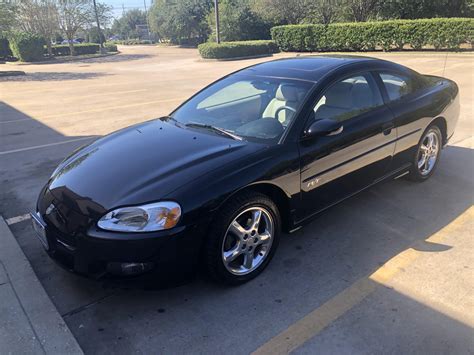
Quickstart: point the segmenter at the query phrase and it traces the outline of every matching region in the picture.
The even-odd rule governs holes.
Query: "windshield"
[[[176,120],[183,124],[197,129],[216,128],[245,139],[277,141],[295,117],[306,95],[313,83],[295,80],[242,75],[233,75],[217,82],[202,91],[185,103],[170,115]]]

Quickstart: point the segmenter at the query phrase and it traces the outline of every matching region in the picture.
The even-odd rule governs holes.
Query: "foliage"
[[[25,32],[14,32],[10,34],[8,39],[9,41],[11,51],[14,57],[18,58],[21,61],[30,62],[39,61],[43,59],[43,47],[45,43],[44,39],[38,35]]]
[[[98,44],[92,43],[84,43],[80,44],[74,44],[74,48],[76,55],[94,54],[98,52],[100,50],[100,46]],[[57,56],[66,56],[70,55],[70,46],[67,44],[63,45],[58,45],[52,46],[52,50],[54,55]]]
[[[474,15],[473,0],[383,0],[378,7],[379,17],[387,19],[412,19],[423,18],[446,17],[471,17]]]
[[[153,32],[163,39],[168,39],[175,44],[196,44],[206,41],[211,31],[207,22],[207,17],[211,10],[212,1],[208,0],[182,0],[174,2],[163,0],[158,0],[154,2],[149,14],[149,21],[152,32]]]
[[[347,0],[346,5],[347,3],[347,9],[350,15],[350,19],[356,22],[364,22],[370,19],[374,15],[378,5],[382,0]]]
[[[75,55],[74,47],[72,42],[77,32],[91,22],[91,4],[89,0],[58,0],[58,15],[60,28],[64,33],[69,42],[69,46],[71,55]]]
[[[312,0],[256,0],[254,3],[254,9],[263,19],[275,25],[294,24],[298,24],[303,22],[307,16],[308,10],[311,6]]]
[[[86,40],[91,43],[97,43],[99,44],[105,42],[105,37],[103,33],[103,32],[100,33],[100,35],[97,27],[93,27],[88,31]]]
[[[18,2],[17,17],[19,21],[22,31],[31,33],[35,33],[43,37],[48,48],[48,54],[51,55],[51,43],[55,32],[59,29],[58,18],[58,13],[55,0],[22,0]]]
[[[249,0],[226,0],[219,3],[220,29],[220,37],[222,41],[237,41],[259,39],[269,39],[271,25],[252,9]],[[215,11],[213,10],[209,17],[209,26],[213,29],[215,29]],[[215,39],[215,30],[210,38]]]
[[[462,18],[440,18],[436,19],[400,20],[353,23],[341,23],[326,25],[295,25],[279,26],[272,28],[272,37],[282,51],[344,51],[373,50],[377,47],[387,50],[402,49],[404,45],[409,45],[414,49],[419,50],[427,45],[431,45],[438,49],[458,49],[461,43],[472,43],[474,31],[474,19]]]
[[[104,42],[104,47],[107,51],[108,52],[116,52],[118,51],[117,46],[116,44],[108,42],[106,42],[105,44]]]
[[[12,53],[9,46],[9,43],[7,35],[5,32],[0,32],[0,58],[7,58],[12,56]]]
[[[315,0],[317,1],[312,1],[307,4],[308,11],[304,19],[304,23],[315,23],[328,24],[337,21],[341,16],[340,11],[342,6],[343,0]]]
[[[109,42],[111,43],[123,45],[145,45],[154,44],[154,41],[150,40],[131,39],[127,40],[123,40],[113,41]]]
[[[16,26],[18,22],[17,15],[17,6],[14,5],[8,2],[0,2],[0,31],[9,31]]]
[[[137,25],[147,25],[146,13],[138,9],[133,9],[125,12],[123,14],[119,19],[114,20],[112,27],[112,32],[117,35],[119,35],[121,39],[139,38],[139,34],[136,30]]]
[[[257,41],[247,41],[223,42],[220,44],[210,42],[201,44],[198,46],[199,52],[202,58],[211,59],[218,59],[235,58],[252,56],[263,55],[269,55],[273,53],[277,53],[279,51],[275,42],[267,40],[261,40]]]

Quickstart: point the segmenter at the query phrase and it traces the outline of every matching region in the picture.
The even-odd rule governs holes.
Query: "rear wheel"
[[[274,202],[267,196],[259,193],[246,192],[227,203],[215,218],[206,244],[206,263],[209,274],[216,281],[229,284],[240,284],[248,281],[260,274],[270,261],[274,254],[279,242],[280,220],[278,209]]]
[[[411,168],[409,177],[411,180],[420,182],[425,181],[433,174],[438,164],[442,146],[442,135],[438,125],[431,125],[424,133],[420,140],[413,164],[412,168]]]

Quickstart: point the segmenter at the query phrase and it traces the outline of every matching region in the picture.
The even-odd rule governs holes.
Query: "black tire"
[[[242,284],[258,276],[265,268],[271,260],[277,248],[279,243],[281,224],[280,215],[276,204],[267,196],[258,192],[249,191],[245,191],[230,200],[217,214],[211,223],[210,231],[205,242],[204,249],[205,264],[209,276],[215,281],[219,283],[234,285]],[[243,212],[252,207],[258,207],[267,211],[273,220],[274,229],[272,242],[266,256],[258,267],[249,273],[242,275],[236,275],[230,272],[226,267],[223,260],[223,244],[228,229],[231,223]]]
[[[417,149],[414,155],[409,175],[407,176],[409,180],[417,182],[423,182],[427,180],[432,176],[436,169],[438,165],[442,148],[443,143],[442,134],[439,127],[435,124],[432,124],[426,129],[421,138],[418,144]],[[438,144],[438,149],[436,155],[436,159],[433,166],[429,172],[425,174],[421,172],[418,166],[418,162],[420,157],[421,151],[421,147],[427,136],[433,133],[437,136]]]

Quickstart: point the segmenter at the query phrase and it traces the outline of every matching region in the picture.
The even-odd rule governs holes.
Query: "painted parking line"
[[[470,207],[461,215],[448,225],[425,240],[414,243],[411,247],[402,252],[391,259],[372,274],[367,277],[362,278],[304,317],[264,344],[252,353],[254,355],[273,354],[287,354],[296,349],[315,336],[332,323],[354,307],[376,290],[379,284],[387,284],[390,280],[424,253],[422,247],[417,250],[417,246],[427,242],[438,243],[445,237],[454,233],[458,230],[464,228],[466,223],[474,218],[474,207]]]
[[[11,225],[25,221],[30,219],[31,218],[30,214],[25,214],[23,215],[17,216],[9,218],[5,220],[6,224],[10,226]]]
[[[46,144],[28,147],[11,150],[0,152],[0,156],[9,154],[14,153],[32,150],[48,147],[65,144],[84,140],[91,140],[95,138],[93,137],[80,137],[82,138],[78,138],[64,141]]]
[[[33,119],[29,118],[25,118],[25,119],[12,120],[8,121],[0,121],[0,124],[11,123],[20,122],[30,120],[30,121]]]

